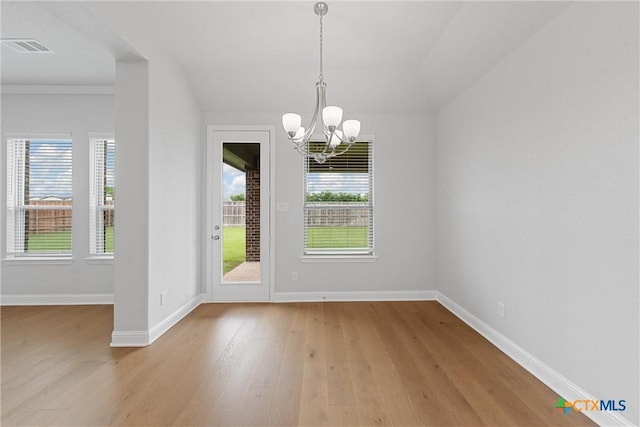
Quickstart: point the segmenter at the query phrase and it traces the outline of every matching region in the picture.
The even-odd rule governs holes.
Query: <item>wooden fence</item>
[[[307,226],[316,227],[365,227],[369,226],[370,212],[370,208],[365,205],[359,204],[356,206],[346,206],[343,204],[337,204],[332,206],[325,203],[318,204],[310,203],[306,205],[305,214],[305,221]],[[224,201],[223,206],[223,226],[245,226],[246,222],[246,209],[244,201]]]
[[[369,225],[370,213],[370,208],[360,205],[347,207],[343,204],[337,204],[333,206],[329,206],[325,203],[320,204],[308,203],[305,209],[305,223],[307,227],[365,227]]]
[[[65,231],[70,231],[72,228],[72,200],[30,200],[28,205],[26,205],[22,208],[25,214],[25,223],[28,223],[28,232],[31,234],[36,234]],[[114,216],[113,210],[104,209],[104,224],[107,228],[113,226]]]
[[[246,210],[245,201],[224,201],[223,206],[223,226],[245,226],[246,222]]]
[[[28,223],[28,232],[31,234],[37,234],[54,232],[69,231],[72,229],[72,200],[30,200],[28,205],[23,206],[25,217],[25,223]]]
[[[29,233],[44,233],[71,230],[72,218],[72,200],[43,201],[31,200],[29,205],[25,206],[25,219],[28,218],[29,228]],[[342,226],[361,227],[368,226],[370,209],[365,207],[347,207],[342,204],[328,207],[326,203],[316,205],[310,202],[305,209],[305,219],[307,226],[318,227],[338,227]],[[246,208],[245,201],[223,201],[223,226],[246,226]],[[104,225],[108,227],[113,226],[113,210],[104,210]]]

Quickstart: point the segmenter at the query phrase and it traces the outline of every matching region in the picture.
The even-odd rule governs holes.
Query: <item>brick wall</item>
[[[260,262],[260,173],[259,169],[247,169],[246,172],[246,262]]]

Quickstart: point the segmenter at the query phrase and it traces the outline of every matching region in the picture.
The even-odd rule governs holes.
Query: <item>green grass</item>
[[[114,251],[114,228],[113,226],[111,227],[107,227],[106,229],[105,242],[105,252],[109,253],[113,253]]]
[[[368,248],[368,227],[312,227],[307,229],[307,249],[338,248]]]
[[[308,229],[307,248],[312,249],[335,248],[366,248],[368,244],[368,227],[313,227]],[[246,257],[245,227],[239,226],[229,226],[223,228],[223,275],[245,261]],[[29,235],[28,253],[54,253],[52,247],[61,249],[61,252],[71,252],[71,231],[36,234]],[[106,229],[105,248],[107,253],[112,253],[114,249],[114,231],[112,226]]]
[[[34,234],[30,234],[27,247],[27,253],[70,253],[72,246],[72,233],[69,231],[62,231],[56,232]],[[105,246],[105,253],[113,253],[114,249],[114,231],[113,227],[106,227]]]
[[[321,249],[322,248],[366,248],[368,245],[368,227],[316,227],[308,229],[307,248]],[[245,261],[246,257],[245,226],[227,226],[223,228],[223,274],[227,273]]]
[[[246,234],[244,226],[225,226],[223,229],[223,274],[225,274],[232,270],[246,260],[246,241],[245,243]]]
[[[223,269],[225,274],[246,260],[245,236],[245,227],[224,227],[223,234],[223,257],[224,255]],[[64,231],[62,232],[56,232],[36,234],[30,234],[29,237],[27,253],[60,253],[71,252],[72,242],[72,235],[70,231]],[[105,252],[109,253],[113,253],[114,249],[114,231],[113,227],[107,227],[105,239]]]
[[[29,234],[28,238],[27,251],[29,253],[62,253],[71,252],[71,248],[72,244],[70,231],[63,231],[59,232],[55,232],[35,234]]]

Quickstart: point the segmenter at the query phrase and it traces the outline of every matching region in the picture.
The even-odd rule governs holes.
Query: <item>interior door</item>
[[[269,130],[222,130],[211,127],[208,133],[207,186],[208,192],[207,225],[209,237],[207,274],[213,301],[258,301],[269,300],[270,290],[270,247],[269,243],[270,227],[269,191],[270,187]]]

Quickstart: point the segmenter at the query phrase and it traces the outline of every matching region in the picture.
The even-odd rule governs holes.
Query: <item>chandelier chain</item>
[[[320,22],[320,69],[319,78],[320,82],[323,82],[323,19],[323,15],[322,12],[319,16]]]

